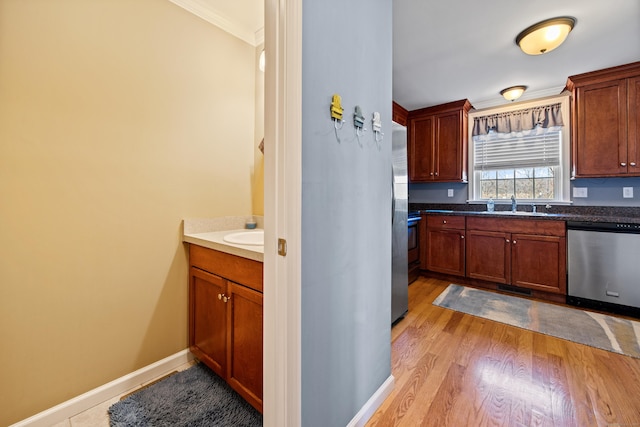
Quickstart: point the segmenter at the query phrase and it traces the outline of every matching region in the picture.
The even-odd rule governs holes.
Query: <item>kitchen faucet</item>
[[[514,214],[517,210],[517,202],[514,195],[512,195],[511,198],[511,210]]]

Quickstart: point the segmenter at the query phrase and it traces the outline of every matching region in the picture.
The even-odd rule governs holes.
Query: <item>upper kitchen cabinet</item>
[[[467,159],[468,111],[472,108],[470,103],[467,99],[408,112],[408,159],[409,179],[413,182],[467,182]]]
[[[633,63],[569,77],[566,87],[573,92],[572,111],[572,178],[593,177],[611,177],[640,176],[640,62]]]
[[[392,102],[392,120],[397,123],[403,126],[407,127],[408,117],[408,111],[404,108],[395,102]]]

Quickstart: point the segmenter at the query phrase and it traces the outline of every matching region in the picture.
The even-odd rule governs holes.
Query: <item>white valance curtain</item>
[[[477,136],[487,135],[491,131],[501,134],[515,134],[530,131],[537,127],[545,129],[558,129],[562,127],[563,123],[561,111],[561,103],[549,105],[483,116],[475,117],[472,135]]]

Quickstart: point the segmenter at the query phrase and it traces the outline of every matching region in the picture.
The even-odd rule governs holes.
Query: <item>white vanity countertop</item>
[[[246,258],[261,262],[263,262],[264,245],[245,245],[229,243],[223,240],[224,236],[233,233],[245,231],[251,231],[244,228],[244,224],[253,217],[251,217],[226,217],[222,218],[202,219],[185,219],[183,223],[184,230],[183,235],[183,242],[194,244],[211,249]],[[260,230],[263,226],[261,217],[254,217]]]

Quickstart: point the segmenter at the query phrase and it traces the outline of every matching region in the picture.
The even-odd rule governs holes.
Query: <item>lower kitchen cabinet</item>
[[[192,353],[221,377],[246,400],[262,413],[263,367],[263,306],[262,281],[262,263],[194,245],[190,245],[189,316],[189,345]],[[237,283],[238,278],[247,280],[244,284]]]
[[[426,228],[426,264],[427,270],[442,273],[454,275],[464,276],[465,272],[465,216],[435,215],[427,215]]]
[[[556,294],[566,294],[566,238],[565,223],[560,221],[481,218],[469,217],[467,221],[466,271],[467,277]]]

